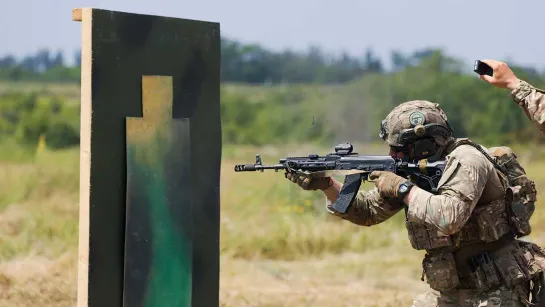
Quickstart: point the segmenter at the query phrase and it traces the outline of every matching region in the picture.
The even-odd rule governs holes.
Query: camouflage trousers
[[[493,306],[494,307],[521,307],[532,306],[527,302],[529,295],[529,289],[518,288],[518,290],[508,289],[505,287],[500,287],[499,289],[484,293],[479,293],[473,290],[460,290],[447,293],[440,293],[437,291],[431,289],[427,292],[417,296],[414,299],[412,307],[479,307],[484,306],[489,307]]]

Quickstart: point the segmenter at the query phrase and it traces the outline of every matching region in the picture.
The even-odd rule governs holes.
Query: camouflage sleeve
[[[521,81],[517,87],[510,93],[511,98],[523,109],[526,115],[533,123],[537,125],[538,129],[545,135],[545,90],[540,89],[536,88],[524,81]]]
[[[331,208],[332,204],[327,198],[326,201],[326,207],[329,213],[342,218],[358,225],[365,226],[370,226],[375,225],[387,220],[401,210],[403,207],[400,201],[392,200],[386,200],[381,197],[377,189],[375,188],[368,191],[359,191],[356,196],[356,197],[346,213],[342,214],[334,212]]]
[[[481,196],[488,179],[494,170],[492,164],[476,149],[467,145],[462,145],[454,150],[449,156],[447,162],[444,173],[438,184],[438,193],[435,195],[421,189],[417,189],[412,193],[407,216],[409,221],[426,225],[437,230],[444,235],[450,235],[459,231],[466,222]]]

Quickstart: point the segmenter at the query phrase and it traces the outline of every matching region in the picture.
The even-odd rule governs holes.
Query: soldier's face
[[[401,159],[405,156],[404,152],[396,151],[394,149],[390,148],[389,155],[394,158]]]

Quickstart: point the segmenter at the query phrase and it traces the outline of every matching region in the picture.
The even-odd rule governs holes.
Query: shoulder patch
[[[421,125],[423,125],[425,121],[425,117],[423,113],[418,111],[411,113],[409,117],[409,121],[412,126]]]

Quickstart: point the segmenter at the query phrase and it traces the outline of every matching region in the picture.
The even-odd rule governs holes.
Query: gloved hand
[[[407,179],[397,175],[395,173],[387,171],[374,171],[369,175],[369,179],[374,181],[375,185],[377,188],[381,196],[387,198],[397,198],[397,192],[400,184],[408,180]]]
[[[299,185],[302,189],[307,190],[324,190],[331,186],[333,182],[330,177],[311,178],[306,176],[302,174],[297,174],[289,172],[285,172],[285,177],[291,181]]]

